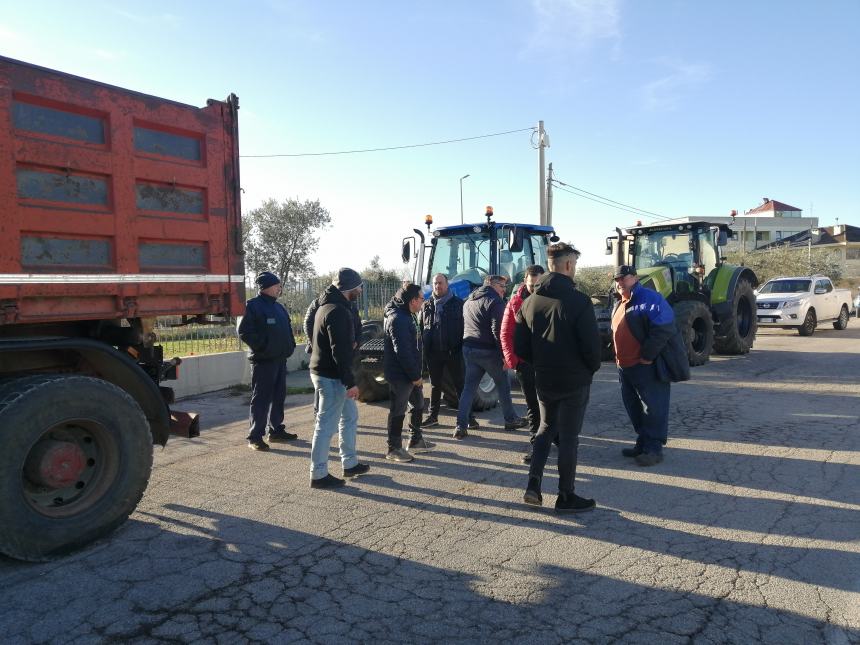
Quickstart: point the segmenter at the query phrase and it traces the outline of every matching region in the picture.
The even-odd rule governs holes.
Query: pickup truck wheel
[[[840,314],[836,321],[833,322],[834,329],[839,330],[843,330],[847,328],[849,320],[849,314],[847,306],[843,305],[841,309]]]
[[[714,350],[722,354],[747,354],[753,346],[757,330],[756,299],[751,283],[745,279],[740,279],[736,285],[731,304],[731,314],[725,319],[720,321],[718,326],[715,330]]]
[[[816,314],[814,309],[810,308],[807,313],[803,323],[798,329],[799,336],[812,336],[817,326]]]
[[[699,301],[681,301],[674,308],[676,325],[682,335],[687,353],[690,366],[698,366],[707,363],[712,349],[714,338],[714,325],[710,310],[705,304]]]
[[[0,381],[0,433],[3,449],[0,453],[0,552],[17,559],[36,561],[46,560],[72,550],[108,533],[124,522],[137,505],[147,485],[152,465],[152,439],[147,420],[137,403],[123,390],[103,380],[80,376],[45,375]]]

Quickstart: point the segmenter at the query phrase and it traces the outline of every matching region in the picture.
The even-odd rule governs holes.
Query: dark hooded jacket
[[[313,331],[316,313],[320,306],[326,292],[324,292],[311,303],[306,311],[303,325],[307,340],[307,344],[305,350],[308,354],[312,353],[312,345]],[[360,342],[362,331],[362,325],[357,303],[353,301],[348,301],[349,306],[353,317],[353,322],[355,338]]]
[[[294,351],[296,344],[288,312],[274,297],[262,293],[246,302],[246,310],[238,329],[239,338],[250,347],[249,359],[253,364],[272,361],[285,361]]]
[[[462,348],[464,323],[463,318],[463,300],[452,294],[450,299],[445,303],[438,324],[436,322],[436,303],[432,295],[423,303],[420,318],[420,326],[422,330],[422,339],[424,350],[427,354],[459,354]]]
[[[315,314],[312,336],[312,349],[309,369],[314,374],[333,379],[339,379],[348,389],[356,385],[352,367],[354,355],[355,328],[350,303],[340,290],[332,284],[319,298],[319,306]]]
[[[576,290],[573,280],[568,276],[555,272],[542,275],[536,284],[534,293],[525,300],[517,316],[514,334],[514,349],[516,354],[535,368],[536,388],[540,396],[548,399],[565,397],[573,393],[577,387],[591,384],[593,375],[600,367],[600,343],[598,329],[591,299]]]
[[[464,331],[464,338],[463,345],[474,348],[489,349],[501,349],[501,326],[504,315],[505,303],[492,286],[485,285],[472,292],[466,300],[463,307]]]
[[[384,376],[389,381],[415,381],[421,378],[422,372],[422,355],[421,338],[415,318],[409,309],[409,304],[396,295],[386,306],[384,312],[384,347],[383,364]]]

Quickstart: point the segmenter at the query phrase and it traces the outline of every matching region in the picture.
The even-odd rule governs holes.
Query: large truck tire
[[[152,439],[147,420],[135,400],[123,390],[103,380],[84,376],[44,375],[0,381],[0,435],[2,442],[0,453],[0,553],[22,560],[44,561],[71,551],[109,533],[125,521],[138,504],[148,483],[152,465]]]
[[[721,354],[747,354],[753,346],[757,330],[756,301],[752,285],[747,279],[740,279],[737,283],[732,298],[730,315],[719,322],[714,341],[714,349]]]
[[[714,324],[709,307],[699,301],[682,301],[675,305],[674,309],[676,326],[681,333],[687,353],[690,366],[699,366],[708,362],[714,342]]]

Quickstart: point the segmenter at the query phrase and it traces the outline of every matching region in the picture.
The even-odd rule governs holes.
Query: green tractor
[[[726,245],[730,231],[727,225],[697,221],[649,226],[636,226],[626,230],[616,229],[617,235],[607,238],[607,255],[615,254],[617,264],[634,265],[640,278],[640,283],[661,293],[673,307],[677,325],[683,335],[691,366],[702,365],[708,361],[712,351],[723,354],[746,354],[752,348],[757,330],[756,301],[754,290],[759,281],[751,269],[726,263],[720,249]]]

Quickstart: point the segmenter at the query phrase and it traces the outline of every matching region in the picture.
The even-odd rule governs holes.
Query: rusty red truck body
[[[156,316],[178,316],[184,321],[225,320],[242,313],[245,298],[240,206],[237,98],[233,95],[198,108],[0,57],[0,553],[24,559],[46,559],[86,543],[117,527],[134,509],[148,483],[153,443],[164,444],[171,429],[194,435],[193,418],[171,410],[172,390],[163,383],[176,378],[178,360],[165,360],[153,331]]]

